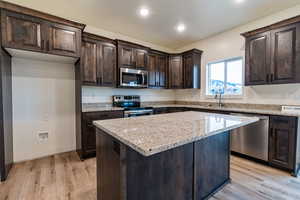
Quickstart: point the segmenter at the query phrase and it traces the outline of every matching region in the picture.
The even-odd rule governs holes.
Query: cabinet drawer
[[[90,122],[97,120],[113,119],[118,118],[123,118],[124,114],[124,112],[122,111],[101,111],[103,112],[98,112],[84,113],[83,116],[84,119]]]

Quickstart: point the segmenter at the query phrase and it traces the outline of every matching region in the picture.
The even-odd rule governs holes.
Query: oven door
[[[143,70],[139,70],[124,68],[120,68],[120,86],[125,87],[137,87],[144,88],[148,87],[148,82],[147,78],[148,72]]]

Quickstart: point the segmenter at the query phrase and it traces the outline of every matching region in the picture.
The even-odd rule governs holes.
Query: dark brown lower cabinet
[[[300,124],[297,117],[279,116],[270,116],[269,142],[269,164],[274,167],[288,171],[294,176],[299,175],[300,167],[300,137],[298,133],[299,129],[298,128]],[[192,111],[205,112],[223,114],[230,114],[230,111],[224,111],[212,110],[200,108],[192,108],[188,106],[186,107],[160,107],[154,108],[154,114],[161,114],[177,112]]]
[[[95,128],[93,124],[93,121],[100,120],[112,119],[119,118],[123,118],[124,116],[124,112],[122,111],[103,111],[101,112],[92,112],[82,113],[82,117],[81,130],[82,128],[80,139],[81,137],[81,141],[77,142],[77,151],[81,159],[85,159],[86,158],[95,156],[96,150],[96,138],[95,134],[96,132]]]
[[[294,117],[276,116],[271,116],[270,119],[269,143],[269,161],[270,165],[284,169],[292,172],[293,175],[297,175],[299,168],[300,159],[299,158],[299,138],[297,132],[298,118]]]

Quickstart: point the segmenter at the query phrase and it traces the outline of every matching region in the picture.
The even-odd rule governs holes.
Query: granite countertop
[[[243,108],[225,107],[214,107],[197,105],[179,104],[169,104],[167,105],[155,105],[151,106],[154,108],[165,107],[179,107],[196,108],[209,110],[218,111],[238,112],[245,113],[261,114],[270,115],[289,116],[300,117],[300,112],[290,112],[278,110],[262,109],[257,109]]]
[[[220,107],[212,106],[193,105],[185,104],[146,104],[141,106],[154,107],[154,108],[167,107],[181,107],[194,108],[210,110],[217,111],[239,112],[246,113],[261,114],[270,115],[289,116],[300,117],[300,113],[298,112],[289,112],[278,110],[272,109],[274,110],[268,109],[256,109],[246,108],[224,107],[218,108]],[[82,104],[82,112],[88,112],[107,111],[124,110],[123,108],[113,107],[109,104]]]
[[[186,144],[227,131],[258,121],[259,119],[255,117],[245,117],[199,112],[190,111],[186,112],[145,116],[134,118],[127,118],[107,120],[97,121],[93,122],[95,126],[110,135],[124,144],[127,145],[143,155],[148,156],[158,153]]]

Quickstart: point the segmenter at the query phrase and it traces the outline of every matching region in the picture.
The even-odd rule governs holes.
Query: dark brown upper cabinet
[[[18,13],[6,10],[2,10],[1,15],[2,39],[3,45],[5,48],[9,48],[33,51],[52,54],[64,56],[76,57],[80,57],[81,39],[81,29],[74,27],[69,26],[51,22],[37,17]]]
[[[1,14],[2,36],[3,46],[11,48],[22,49],[42,52],[44,49],[43,45],[46,38],[45,32],[42,32],[43,20],[37,18],[16,13],[7,11],[2,11]]]
[[[131,68],[136,69],[147,70],[148,64],[148,54],[149,48],[145,47],[135,44],[119,40],[117,40],[118,56],[118,67],[121,68]]]
[[[46,41],[47,49],[48,53],[59,55],[78,57],[80,57],[81,34],[81,30],[79,29],[63,25],[52,23],[48,23],[47,29],[48,28],[47,34],[48,32],[48,40]]]
[[[201,81],[201,59],[202,51],[195,49],[183,53],[183,78],[184,84],[183,82],[183,87],[186,89],[191,89],[189,88],[196,89],[200,89]]]
[[[294,24],[273,30],[271,32],[271,73],[270,81],[275,84],[288,83],[295,83],[300,82],[300,65],[299,67],[300,61],[300,23],[296,23],[298,24]]]
[[[168,78],[168,87],[171,89],[182,89],[183,87],[183,69],[182,60],[182,56],[181,54],[179,55],[170,55],[169,57],[169,61]]]
[[[267,33],[261,33],[250,37],[246,39],[246,56],[245,77],[245,85],[258,85],[267,84],[269,80],[270,62],[270,32],[265,32]]]
[[[149,54],[148,59],[149,83],[149,87],[154,88],[162,88],[166,87],[166,79],[167,59],[168,59],[167,55],[161,52],[153,51],[152,50]]]
[[[81,67],[82,75],[82,81],[84,85],[90,85],[112,87],[116,86],[116,46],[114,41],[106,38],[101,37],[88,33],[84,33],[82,43]]]
[[[276,116],[272,116],[270,119],[269,154],[269,160],[270,164],[293,171],[297,166],[295,152],[297,152],[296,148],[297,142],[296,143],[297,135],[297,118],[295,117]]]
[[[90,39],[86,37],[83,37],[82,44],[81,56],[82,80],[83,84],[88,84],[97,85],[97,70],[98,66],[97,53],[98,52],[97,47],[97,41],[95,40]]]
[[[281,84],[296,83],[300,83],[300,17],[295,17],[269,26],[242,34],[246,39],[246,50],[245,85]]]

